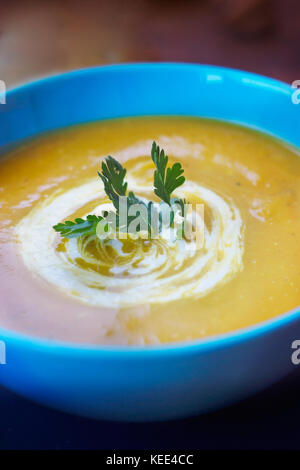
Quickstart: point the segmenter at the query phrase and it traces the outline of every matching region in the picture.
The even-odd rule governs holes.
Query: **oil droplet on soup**
[[[0,326],[43,337],[97,344],[143,345],[190,340],[231,331],[266,320],[300,305],[300,254],[299,250],[300,208],[300,159],[297,151],[262,134],[229,124],[184,117],[147,117],[111,120],[68,128],[26,142],[4,155],[0,162]],[[171,243],[163,234],[156,240],[112,240],[104,244],[94,237],[64,240],[51,227],[59,222],[99,211],[109,203],[97,174],[103,158],[110,154],[121,161],[127,169],[128,188],[147,200],[153,199],[153,167],[150,154],[153,139],[166,150],[171,163],[179,161],[185,170],[186,183],[174,193],[190,202],[204,204],[205,235],[202,249],[187,248],[185,241]]]

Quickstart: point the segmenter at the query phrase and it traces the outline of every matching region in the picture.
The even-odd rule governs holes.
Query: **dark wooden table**
[[[96,421],[68,415],[36,405],[0,388],[0,449],[117,449],[182,450],[195,449],[200,450],[233,449],[262,449],[275,450],[300,449],[300,433],[299,429],[300,415],[300,366],[296,366],[293,374],[264,392],[232,407],[210,414],[184,420],[159,423],[121,423]]]

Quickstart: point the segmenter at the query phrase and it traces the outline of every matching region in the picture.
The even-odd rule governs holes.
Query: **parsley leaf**
[[[53,227],[55,231],[59,232],[64,237],[69,239],[77,237],[84,235],[95,234],[97,225],[101,220],[105,220],[103,216],[89,215],[84,219],[80,218],[76,218],[74,222],[72,221],[67,221],[63,223],[60,223],[54,226]]]
[[[113,157],[109,156],[102,163],[102,175],[99,171],[98,174],[103,182],[105,191],[107,195],[112,202],[118,212],[119,206],[119,196],[126,196],[127,184],[124,180],[126,175],[126,169],[116,160]]]
[[[175,163],[172,167],[167,168],[168,161],[168,157],[165,153],[163,149],[161,151],[159,147],[154,140],[152,147],[151,156],[154,163],[156,167],[154,174],[154,193],[167,204],[171,206],[171,193],[185,182],[185,177],[183,176],[184,170],[179,162]]]
[[[171,207],[171,216],[170,225],[173,225],[176,203],[178,208],[183,215],[185,199],[171,198],[172,192],[184,183],[185,179],[183,175],[184,171],[180,163],[176,163],[167,169],[168,157],[162,149],[153,141],[151,156],[156,168],[154,174],[154,192],[162,201],[161,206],[157,211],[152,201],[146,203],[135,195],[131,190],[127,195],[126,169],[117,160],[110,156],[103,161],[101,166],[102,172],[97,172],[104,185],[105,192],[113,204],[116,210],[115,218],[116,224],[115,228],[121,231],[128,232],[130,223],[137,218],[128,214],[130,207],[136,204],[142,205],[147,211],[140,211],[140,215],[143,223],[143,227],[148,227],[149,233],[155,233],[158,227],[152,227],[151,224],[153,214],[159,222],[158,231],[163,227],[161,223],[164,203]],[[108,216],[112,214],[105,211],[104,216],[88,215],[86,219],[78,218],[74,221],[68,221],[55,225],[53,228],[65,238],[73,238],[89,234],[96,234],[96,229],[99,222],[107,219],[107,226],[103,227],[106,232],[110,223]],[[125,197],[127,204],[127,226],[120,226],[120,197]],[[142,227],[138,226],[135,231],[140,231]]]

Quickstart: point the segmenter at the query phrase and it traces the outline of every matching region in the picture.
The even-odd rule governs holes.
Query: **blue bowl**
[[[300,308],[268,321],[231,333],[193,342],[150,347],[113,347],[82,345],[46,340],[0,329],[0,338],[6,346],[6,365],[0,365],[0,383],[12,390],[35,401],[64,411],[94,418],[137,421],[174,419],[210,411],[226,406],[260,391],[289,373],[294,367],[291,360],[292,346],[300,326]],[[5,146],[36,134],[64,126],[96,120],[126,116],[151,115],[185,115],[219,119],[240,124],[266,132],[300,147],[300,107],[292,103],[293,89],[286,84],[264,77],[244,72],[216,67],[184,64],[133,64],[101,67],[72,72],[31,83],[8,92],[5,106],[0,104],[0,145]]]

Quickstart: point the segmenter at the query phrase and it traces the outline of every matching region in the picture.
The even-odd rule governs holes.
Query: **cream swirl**
[[[30,271],[69,295],[93,306],[103,306],[117,308],[134,306],[149,303],[164,303],[182,298],[198,298],[204,296],[231,279],[242,267],[243,245],[243,223],[238,209],[231,200],[226,200],[211,190],[191,181],[185,183],[182,190],[177,192],[177,196],[203,203],[205,212],[204,244],[200,250],[194,241],[181,240],[173,241],[163,233],[156,239],[121,240],[117,239],[104,242],[93,236],[88,236],[64,241],[63,245],[58,244],[58,236],[52,228],[59,220],[65,220],[88,203],[94,204],[94,213],[108,207],[104,192],[99,191],[99,180],[95,179],[63,192],[57,192],[29,212],[19,223],[15,229],[24,263]],[[136,178],[136,172],[132,171],[128,176],[128,187],[137,194],[147,198],[152,191],[152,187],[146,187],[145,182]]]

